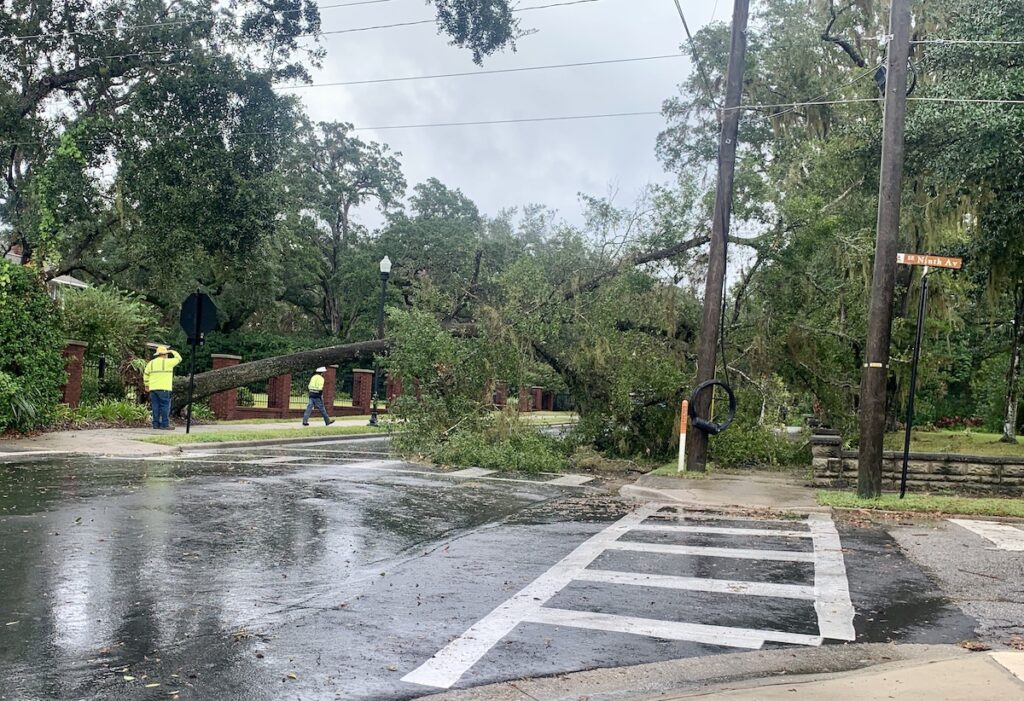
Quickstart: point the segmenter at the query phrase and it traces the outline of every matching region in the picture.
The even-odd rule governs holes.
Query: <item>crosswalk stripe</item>
[[[626,541],[619,541],[608,545],[610,549],[652,553],[740,559],[798,562],[814,562],[814,552],[727,548],[683,545]]]
[[[812,538],[811,531],[802,531],[767,529],[700,526],[695,526],[676,524],[643,524],[634,529],[641,531],[710,534],[741,536],[800,538]]]
[[[949,519],[950,522],[962,527],[992,542],[998,549],[1008,551],[1024,552],[1024,531],[1008,524],[984,521],[964,519]]]
[[[815,608],[818,616],[819,632],[824,638],[852,641],[856,639],[854,624],[855,611],[850,596],[848,580],[840,538],[834,522],[826,514],[811,514],[808,520],[808,525],[814,535],[814,578],[816,595]]]
[[[720,579],[675,576],[588,569],[577,576],[578,580],[604,583],[674,589],[715,593],[751,595],[796,599],[815,600],[815,591],[814,586]]]
[[[632,634],[671,640],[691,641],[713,645],[758,649],[767,641],[813,646],[821,646],[823,637],[777,631],[749,629],[658,620],[591,612],[539,607],[528,612],[523,620],[528,622]]]

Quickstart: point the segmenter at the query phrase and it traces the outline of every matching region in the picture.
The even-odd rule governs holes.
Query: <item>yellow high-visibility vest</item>
[[[178,351],[170,350],[170,357],[162,356],[154,358],[146,365],[143,376],[144,385],[148,391],[172,391],[173,383],[173,369],[181,362],[182,358]]]
[[[310,380],[308,388],[310,392],[322,392],[324,387],[324,380],[323,376],[319,374],[315,374]]]

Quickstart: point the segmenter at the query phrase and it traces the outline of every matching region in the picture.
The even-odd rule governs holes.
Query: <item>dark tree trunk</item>
[[[1010,363],[1007,376],[1007,390],[1004,408],[1004,416],[1002,442],[1017,444],[1016,434],[1018,415],[1022,344],[1024,338],[1024,281],[1018,281],[1014,293],[1015,311],[1010,354]]]
[[[232,367],[196,374],[193,397],[197,400],[210,396],[218,392],[265,380],[275,376],[313,370],[318,366],[335,364],[358,357],[367,357],[386,351],[393,342],[387,339],[328,347],[244,363]],[[172,409],[176,411],[186,405],[189,380],[186,375],[175,379]]]

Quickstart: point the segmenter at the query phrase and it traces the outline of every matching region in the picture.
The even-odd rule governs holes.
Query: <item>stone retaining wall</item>
[[[908,488],[928,492],[957,491],[988,492],[1014,496],[1024,496],[1024,459],[942,454],[910,453],[908,467]],[[843,450],[841,435],[825,432],[811,436],[814,481],[816,485],[842,488],[856,485],[859,455],[854,451]],[[899,490],[903,453],[887,451],[883,455],[883,490]]]

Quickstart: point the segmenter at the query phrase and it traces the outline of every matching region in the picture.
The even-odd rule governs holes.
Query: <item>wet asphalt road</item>
[[[175,692],[180,699],[407,699],[438,690],[401,680],[478,621],[636,507],[606,493],[597,482],[582,486],[549,484],[553,476],[505,475],[453,476],[388,459],[384,442],[372,440],[310,448],[271,448],[158,460],[75,460],[0,467],[0,699],[167,699]],[[839,525],[858,642],[954,642],[970,637],[976,624],[948,602],[923,570],[903,556],[893,539],[882,529]],[[530,622],[516,625],[456,682],[459,687],[517,678],[726,652],[735,647]],[[546,605],[590,614],[816,635],[813,601],[574,580],[555,594]],[[814,564],[607,550],[591,566],[602,570],[803,585],[814,584]],[[622,540],[687,546],[808,550],[809,545],[792,538],[636,532]]]

